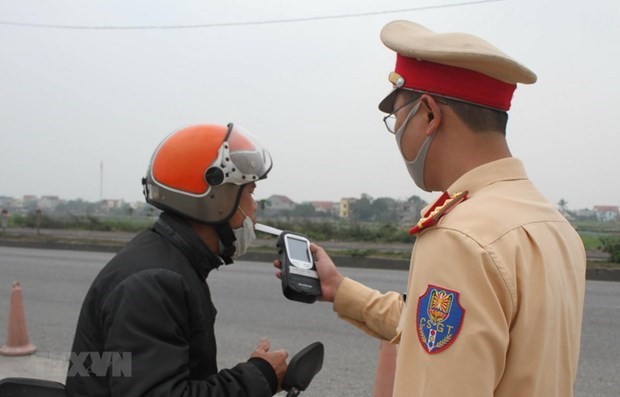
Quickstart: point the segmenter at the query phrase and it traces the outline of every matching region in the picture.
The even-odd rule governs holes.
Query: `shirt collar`
[[[519,180],[529,179],[528,178],[522,163],[519,159],[511,157],[498,160],[481,165],[467,172],[458,179],[449,187],[447,191],[451,195],[461,192],[467,191],[469,198],[478,191],[491,184],[502,181]]]

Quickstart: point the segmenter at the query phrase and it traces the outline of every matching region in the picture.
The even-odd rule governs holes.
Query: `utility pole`
[[[99,197],[100,195],[100,201],[104,200],[103,199],[103,161],[101,161],[100,164],[100,192]]]

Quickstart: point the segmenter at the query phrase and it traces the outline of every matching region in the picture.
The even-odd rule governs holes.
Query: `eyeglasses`
[[[421,98],[417,98],[405,104],[394,110],[394,111],[383,118],[383,121],[387,129],[391,134],[395,134],[396,118],[396,113],[400,111],[402,109],[414,103],[420,99]]]
[[[396,114],[402,109],[414,103],[420,99],[419,97],[409,102],[408,102],[396,109],[394,111],[383,118],[383,121],[388,131],[392,134],[396,134]],[[436,102],[440,104],[447,105],[447,103],[437,99],[438,98],[432,97]]]

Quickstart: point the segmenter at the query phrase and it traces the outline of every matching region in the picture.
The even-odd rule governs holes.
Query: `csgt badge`
[[[423,348],[430,354],[438,353],[448,348],[455,340],[461,328],[465,312],[459,302],[459,292],[432,285],[428,285],[425,293],[418,299],[417,316],[417,330],[418,338]]]

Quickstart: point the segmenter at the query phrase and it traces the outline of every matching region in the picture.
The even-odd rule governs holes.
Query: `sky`
[[[391,89],[387,76],[394,66],[395,54],[381,43],[379,33],[384,24],[396,19],[409,19],[438,32],[466,32],[482,37],[534,71],[539,77],[535,85],[519,85],[512,102],[507,137],[513,155],[521,159],[531,180],[552,203],[564,199],[571,209],[590,208],[595,205],[620,205],[620,142],[617,111],[620,104],[620,3],[616,0],[497,0],[464,5],[468,0],[382,1],[359,0],[331,1],[238,0],[234,1],[100,0],[88,1],[0,0],[0,195],[18,197],[25,195],[56,195],[66,199],[96,201],[102,198],[142,201],[141,181],[156,145],[170,133],[189,124],[234,122],[253,132],[272,155],[275,164],[267,180],[259,182],[254,198],[262,199],[274,194],[286,195],[297,202],[361,196],[407,198],[415,194],[430,202],[439,194],[420,191],[410,179],[392,136],[385,130],[377,104]]]

